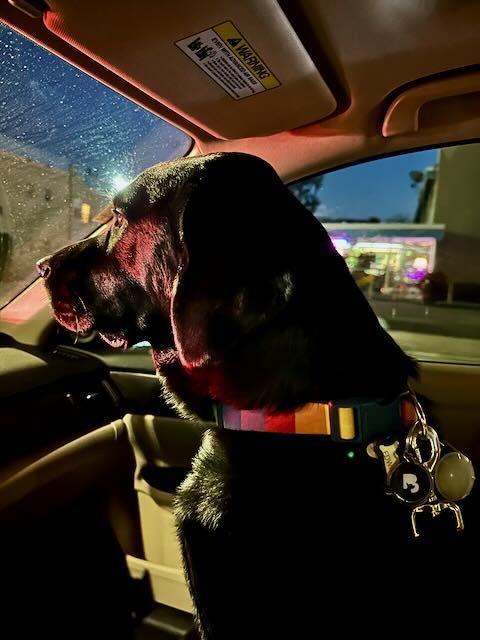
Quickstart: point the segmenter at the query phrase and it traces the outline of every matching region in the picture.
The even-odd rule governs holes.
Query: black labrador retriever
[[[182,416],[212,417],[212,407],[261,412],[266,416],[290,415],[313,403],[336,403],[351,399],[394,399],[404,392],[416,366],[382,328],[319,221],[293,196],[266,162],[241,153],[218,154],[163,163],[144,172],[113,199],[113,221],[107,232],[64,249],[39,263],[58,321],[71,331],[97,330],[112,346],[126,346],[142,339],[151,342],[155,364],[166,395]],[[386,635],[400,624],[410,633],[436,629],[443,614],[436,605],[467,606],[468,593],[463,584],[462,562],[475,563],[475,528],[467,521],[462,534],[447,526],[426,527],[425,535],[413,540],[408,509],[384,493],[383,466],[367,455],[365,443],[315,434],[235,428],[209,431],[177,498],[177,518],[187,576],[196,608],[199,629],[204,639],[311,638],[350,632]]]

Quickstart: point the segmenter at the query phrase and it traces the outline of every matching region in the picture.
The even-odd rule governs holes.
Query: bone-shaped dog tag
[[[372,446],[367,449],[369,455],[378,459],[382,464],[384,468],[386,480],[387,492],[391,476],[394,470],[400,464],[400,459],[398,451],[400,444],[398,440],[390,441],[385,440],[372,443]]]

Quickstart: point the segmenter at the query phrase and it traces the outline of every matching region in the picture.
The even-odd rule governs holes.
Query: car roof
[[[480,131],[480,69],[477,63],[480,46],[480,3],[464,0],[449,1],[419,0],[283,0],[211,0],[207,3],[189,0],[178,3],[119,0],[47,0],[0,0],[2,20],[190,134],[194,140],[192,154],[222,150],[250,152],[269,160],[286,181],[357,160],[412,149],[477,138]],[[215,46],[224,51],[224,66],[214,78],[206,66]],[[232,95],[235,74],[250,75],[251,95]]]

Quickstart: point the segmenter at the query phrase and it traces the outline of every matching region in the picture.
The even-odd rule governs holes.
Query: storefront
[[[358,285],[371,297],[377,296],[398,297],[414,299],[421,296],[417,286],[427,275],[435,270],[435,264],[437,241],[444,236],[445,229],[443,224],[426,225],[422,224],[392,223],[329,223],[324,225],[328,232],[337,250],[345,259]]]

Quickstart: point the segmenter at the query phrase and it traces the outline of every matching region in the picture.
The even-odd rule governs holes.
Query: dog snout
[[[39,260],[36,264],[36,268],[39,274],[42,278],[47,279],[49,276],[51,272],[51,268],[50,263],[51,256],[47,256]]]

